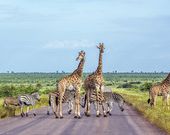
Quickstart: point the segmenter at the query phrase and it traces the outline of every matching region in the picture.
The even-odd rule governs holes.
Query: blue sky
[[[87,72],[91,72],[95,70],[98,62],[98,51],[95,46],[100,42],[104,42],[106,47],[103,60],[104,66],[104,72],[117,70],[123,72],[134,70],[135,71],[170,71],[170,7],[169,9],[170,1],[168,0],[97,0],[18,0],[0,0],[0,7],[0,72],[12,71],[19,72],[48,72],[63,71],[71,72],[76,68],[78,63],[75,59],[77,56],[79,50],[86,50],[86,61],[84,70]]]

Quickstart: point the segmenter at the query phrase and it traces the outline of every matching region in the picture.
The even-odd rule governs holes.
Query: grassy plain
[[[134,107],[146,118],[152,123],[156,124],[156,125],[170,133],[170,109],[169,111],[164,109],[162,109],[161,102],[161,97],[158,98],[158,103],[157,107],[153,108],[149,108],[151,107],[147,104],[148,95],[148,91],[152,84],[158,83],[160,82],[166,77],[167,73],[104,73],[105,85],[113,88],[113,91],[117,92],[123,95],[123,96],[128,103]],[[47,93],[56,89],[56,83],[64,76],[69,74],[65,74],[61,73],[60,74],[54,73],[0,73],[0,118],[3,118],[9,116],[13,116],[14,114],[14,109],[17,116],[19,113],[19,109],[9,108],[4,108],[2,105],[4,96],[14,96],[16,97],[21,94],[26,93],[31,93],[35,91],[37,91],[41,94],[42,100],[36,105],[36,109],[42,106],[47,105],[47,99],[48,101]],[[89,74],[84,74],[83,77],[84,78]]]

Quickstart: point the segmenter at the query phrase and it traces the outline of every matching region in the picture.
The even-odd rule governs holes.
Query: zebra
[[[117,104],[119,108],[123,113],[124,109],[124,105],[125,101],[123,97],[119,94],[115,92],[112,92],[112,89],[109,87],[104,86],[103,89],[102,89],[105,100],[104,101],[107,105],[108,110],[107,108],[107,114],[111,115],[111,112],[113,108],[113,103],[117,103]]]
[[[114,92],[112,92],[112,90],[107,87],[104,87],[102,94],[101,93],[99,90],[98,95],[98,100],[100,101],[98,101],[100,105],[102,105],[102,109],[104,109],[104,106],[103,107],[102,103],[103,101],[105,106],[106,104],[107,106],[107,114],[112,115],[111,112],[113,108],[113,103],[117,103],[119,108],[123,113],[124,109],[124,105],[125,101],[123,97],[119,94]],[[94,90],[91,94],[90,99],[90,103],[94,103],[93,104],[96,110],[96,93]],[[82,101],[81,105],[84,109],[85,108],[86,100],[87,96],[85,94],[84,97],[83,96],[81,103]]]
[[[73,103],[75,96],[75,91],[73,90],[66,90],[62,100],[62,103],[67,103],[68,105],[68,114],[72,114],[71,113],[73,109]],[[59,91],[57,91],[49,93],[49,99],[48,103],[49,101],[49,106],[47,108],[47,115],[51,114],[49,112],[50,108],[51,106],[51,108],[55,115],[55,112],[56,108],[57,110],[56,105],[58,105],[59,95]]]
[[[27,94],[21,95],[18,97],[18,101],[21,109],[21,117],[24,117],[25,115],[24,110],[23,112],[23,107],[26,106],[27,106],[26,118],[27,116],[28,118],[29,106],[33,106],[33,112],[34,110],[33,115],[36,116],[35,110],[34,109],[35,103],[36,101],[40,101],[40,96],[38,92],[32,94],[31,95]]]
[[[111,112],[113,108],[113,103],[117,103],[119,108],[123,113],[124,109],[124,105],[125,101],[123,97],[119,94],[115,92],[104,92],[105,102],[106,103],[108,107],[107,114],[112,115]]]

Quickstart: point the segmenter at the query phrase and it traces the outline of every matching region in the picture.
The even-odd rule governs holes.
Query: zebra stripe
[[[19,101],[19,103],[22,103],[20,104],[24,103],[26,105],[34,105],[34,100],[29,96],[31,95],[21,95]]]
[[[99,90],[98,93],[98,98],[97,100],[97,95],[96,91],[93,91],[91,94],[90,99],[90,103],[97,102],[97,101],[101,104],[105,99],[103,93],[102,94]]]
[[[34,93],[30,95],[28,94],[21,95],[18,97],[18,101],[21,108],[21,116],[23,117],[25,114],[23,110],[23,108],[26,104],[27,108],[26,116],[28,116],[29,108],[29,106],[33,106],[33,111],[34,109],[34,106],[36,101],[38,100],[39,102],[40,98],[40,97],[38,93]],[[35,111],[34,110],[34,114],[33,112],[34,116],[36,116]]]
[[[124,105],[125,101],[123,97],[119,94],[114,92],[102,92],[102,94],[99,90],[98,93],[98,100],[101,106],[103,101],[105,105],[107,105],[108,108],[107,111],[108,114],[111,115],[111,112],[113,108],[113,104],[116,103],[117,103],[120,110],[123,111],[124,111]],[[94,90],[91,94],[90,101],[90,103],[93,103],[96,109],[96,101],[97,101],[96,97],[96,93]],[[81,106],[84,108],[86,103],[86,97],[87,99],[86,95],[82,98],[82,102],[83,102]]]
[[[68,114],[72,114],[71,113],[73,109],[73,101],[75,97],[75,91],[71,90],[73,91],[69,90],[66,90],[64,95],[62,99],[62,103],[67,103],[68,105]],[[57,104],[58,106],[58,103],[60,95],[59,91],[56,91],[49,94],[49,107],[47,109],[47,115],[51,114],[49,112],[50,108],[52,109],[55,114],[56,106]]]

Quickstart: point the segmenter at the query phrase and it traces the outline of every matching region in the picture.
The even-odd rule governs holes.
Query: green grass
[[[125,98],[126,102],[133,106],[138,111],[147,119],[152,123],[156,125],[162,129],[164,129],[166,131],[170,134],[170,110],[168,110],[164,108],[162,108],[162,97],[158,97],[157,106],[155,108],[151,108],[147,103],[148,96],[148,92],[132,91],[128,91],[124,89],[113,89],[114,92],[117,92],[121,94]]]

